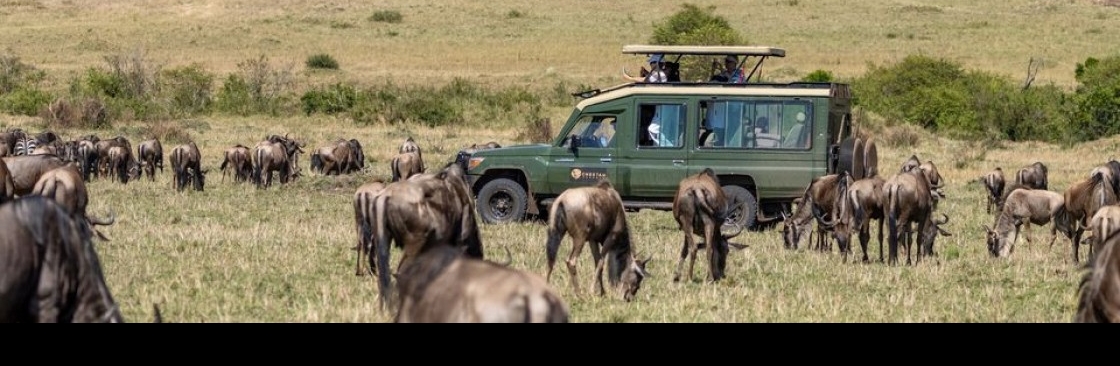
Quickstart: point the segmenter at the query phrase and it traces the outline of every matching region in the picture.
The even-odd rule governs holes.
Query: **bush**
[[[199,65],[192,65],[164,71],[161,76],[159,83],[163,94],[169,104],[169,108],[174,116],[185,117],[208,113],[213,103],[212,91],[214,76],[205,70]]]
[[[339,69],[339,64],[333,57],[328,54],[316,54],[308,58],[305,64],[307,68],[314,69]]]
[[[394,23],[399,23],[403,21],[403,17],[398,11],[392,10],[381,10],[383,11],[378,11],[369,17],[369,20],[377,22]]]
[[[824,70],[820,70],[818,69],[807,75],[801,79],[801,81],[810,82],[830,82],[834,80],[833,74],[831,72]]]
[[[714,14],[715,6],[710,6],[702,9],[694,4],[681,4],[682,9],[661,23],[655,25],[650,42],[657,45],[738,45],[747,43],[746,39],[733,29],[725,18]],[[702,59],[683,59],[679,69],[682,80],[707,80],[710,75],[710,64]]]

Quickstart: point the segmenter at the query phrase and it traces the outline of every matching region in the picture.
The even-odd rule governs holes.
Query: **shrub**
[[[734,45],[747,43],[747,40],[731,27],[727,19],[714,14],[715,6],[709,6],[703,9],[695,5],[686,3],[681,5],[682,9],[662,22],[655,25],[653,34],[650,40],[651,44],[664,45]],[[699,59],[683,59],[680,68],[681,80],[706,80],[710,73],[710,64]]]
[[[398,11],[392,10],[382,10],[376,12],[369,17],[369,20],[377,22],[394,23],[399,23],[403,21],[403,17]]]
[[[305,64],[307,68],[314,69],[339,69],[339,64],[333,57],[328,54],[316,54],[308,58]]]

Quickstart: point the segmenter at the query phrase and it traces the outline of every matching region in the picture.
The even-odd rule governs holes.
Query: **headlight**
[[[468,171],[473,169],[480,165],[484,159],[483,157],[471,157],[468,163],[467,169]]]

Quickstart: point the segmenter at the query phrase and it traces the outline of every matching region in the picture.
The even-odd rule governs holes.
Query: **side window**
[[[617,117],[613,115],[587,115],[580,118],[580,119],[570,131],[568,135],[569,137],[574,135],[580,141],[579,148],[597,148],[612,147],[618,145],[614,138]],[[566,138],[561,141],[561,147],[569,147],[572,139]]]
[[[780,147],[784,149],[806,149],[811,148],[812,126],[811,111],[807,103],[799,102],[794,103],[785,103],[782,108],[781,135],[781,143]]]
[[[686,106],[679,104],[667,104],[641,104],[639,110],[639,123],[635,124],[638,129],[636,135],[639,147],[682,147],[684,143],[684,134],[686,122]]]
[[[747,104],[742,101],[711,100],[702,104],[702,123],[699,142],[701,146],[717,148],[739,148],[749,146],[743,143],[750,138],[750,134],[744,134],[745,128],[745,122],[743,113]]]

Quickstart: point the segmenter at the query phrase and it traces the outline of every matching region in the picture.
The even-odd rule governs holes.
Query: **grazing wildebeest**
[[[87,210],[89,195],[85,184],[79,172],[76,164],[70,163],[64,166],[45,172],[36,183],[31,194],[51,198],[58,202],[65,209],[72,214],[87,221],[93,231],[100,239],[107,241],[110,240],[91,226],[98,225],[113,225],[114,217],[107,219],[101,219],[88,215]]]
[[[391,161],[392,182],[409,179],[409,177],[418,174],[422,174],[424,171],[422,159],[418,152],[407,152],[403,153],[400,153],[394,157]]]
[[[1063,217],[1069,216],[1065,212],[1065,200],[1062,194],[1048,190],[1038,189],[1014,189],[1004,201],[1002,210],[996,215],[993,226],[984,225],[987,235],[987,244],[990,255],[994,257],[1008,257],[1013,251],[1013,247],[1020,234],[1021,226],[1026,223],[1041,226],[1051,222],[1050,246],[1055,241],[1057,231],[1066,229],[1069,225]],[[1026,238],[1028,242],[1032,242],[1028,227]]]
[[[48,171],[68,164],[58,157],[51,155],[27,155],[23,156],[15,156],[3,157],[2,160],[6,166],[10,174],[13,186],[13,192],[15,196],[22,196],[30,193],[41,176]]]
[[[1089,262],[1091,263],[1097,252],[1099,253],[1103,244],[1102,239],[1107,238],[1115,232],[1120,230],[1120,205],[1107,205],[1099,209],[1090,220],[1089,229],[1091,233]]]
[[[57,323],[124,322],[119,309],[106,283],[98,256],[92,243],[90,228],[52,199],[32,195],[0,205],[0,232],[0,257],[5,261],[0,278],[0,323]]]
[[[14,198],[15,194],[15,189],[11,174],[7,167],[6,163],[0,159],[0,205]]]
[[[248,181],[253,172],[253,166],[249,148],[240,144],[236,144],[235,146],[231,147],[224,152],[224,157],[219,169],[223,172],[222,183],[226,176],[232,174],[235,182],[241,182]]]
[[[1078,323],[1113,323],[1120,322],[1120,251],[1116,248],[1120,240],[1120,231],[1113,230],[1110,234],[1100,239],[1100,250],[1084,266],[1078,290],[1078,303],[1073,322]]]
[[[286,184],[297,175],[298,169],[297,155],[302,152],[302,144],[285,136],[272,135],[267,139],[257,144],[253,153],[253,180],[258,188],[266,188],[272,185],[272,172],[278,173],[281,184]]]
[[[569,272],[571,285],[576,293],[580,292],[578,282],[577,265],[583,246],[588,242],[596,269],[595,282],[600,297],[606,295],[602,279],[605,264],[607,266],[608,280],[612,287],[617,287],[621,282],[624,301],[632,301],[640,287],[642,280],[648,276],[645,267],[650,259],[639,260],[634,252],[632,237],[620,196],[608,179],[603,179],[595,185],[570,188],[562,192],[551,205],[548,223],[548,237],[546,246],[547,266],[546,282],[550,279],[561,242],[566,235],[571,236],[573,246],[566,262]]]
[[[201,168],[201,157],[200,152],[196,144],[193,141],[186,144],[182,144],[174,147],[171,151],[169,160],[173,167],[174,178],[175,182],[175,188],[178,192],[184,190],[189,182],[193,182],[193,189],[197,191],[203,191],[205,175],[208,171]]]
[[[1082,234],[1089,225],[1089,221],[1101,207],[1117,204],[1117,197],[1111,186],[1112,177],[1110,169],[1105,165],[1092,170],[1089,177],[1071,185],[1063,192],[1064,204],[1064,210],[1063,223],[1068,223],[1068,230],[1063,232],[1071,239],[1073,263],[1079,263],[1079,250]]]
[[[903,240],[907,253],[907,265],[920,261],[923,256],[932,254],[932,243],[925,241],[926,230],[932,221],[933,203],[933,194],[926,176],[921,169],[911,169],[893,175],[883,183],[884,215],[887,219],[888,233],[888,264],[892,265],[897,263],[899,240]],[[911,261],[911,246],[914,242],[912,224],[916,224],[918,233],[916,260]]]
[[[400,270],[397,280],[401,303],[394,322],[401,323],[567,323],[569,316],[568,306],[549,284],[537,274],[512,268],[494,262],[467,257],[460,250],[448,245],[438,245],[429,248],[419,254],[414,262]]]
[[[361,186],[355,191],[353,204],[358,238],[357,245],[354,249],[357,253],[356,270],[355,275],[362,276],[362,259],[368,257],[372,250],[376,236],[373,231],[376,226],[374,219],[374,204],[376,197],[387,185],[379,179],[372,182],[366,183]],[[371,275],[376,275],[375,268],[369,268]]]
[[[139,144],[137,153],[143,169],[142,174],[148,174],[150,181],[155,181],[154,177],[156,168],[163,172],[163,151],[162,146],[158,138],[155,138],[143,141]]]
[[[373,214],[375,225],[372,230],[377,239],[370,257],[370,268],[376,272],[383,305],[390,305],[392,296],[389,265],[390,244],[402,249],[402,255],[397,267],[398,272],[415,258],[418,253],[433,245],[449,245],[461,248],[470,258],[485,259],[473,206],[464,178],[465,173],[459,165],[450,162],[446,167],[437,173],[391,183],[384,188],[374,201]]]
[[[926,176],[933,194],[932,196],[934,209],[936,209],[938,202],[945,197],[943,192],[944,182],[935,165],[932,161],[927,160],[927,161],[919,165],[919,167]]]
[[[1048,170],[1047,166],[1040,162],[1036,162],[1019,170],[1016,175],[1015,183],[1025,185],[1035,189],[1040,189],[1044,190],[1048,189]]]
[[[920,168],[921,164],[920,158],[919,160],[916,155],[911,155],[901,166],[899,172],[908,172],[916,168]]]
[[[94,145],[95,147],[95,151],[94,172],[96,176],[101,177],[110,174],[110,163],[109,150],[113,147],[120,147],[131,152],[132,149],[130,141],[126,138],[119,135],[111,139],[97,141]]]
[[[320,173],[325,176],[336,175],[336,176],[351,172],[350,168],[354,167],[354,162],[357,158],[354,149],[353,143],[344,139],[339,139],[328,146],[322,147],[311,153],[311,170]]]
[[[782,233],[784,246],[788,249],[798,249],[801,239],[810,236],[813,222],[817,221],[817,230],[818,234],[815,248],[822,251],[826,250],[831,243],[826,234],[829,230],[814,218],[825,214],[834,215],[837,202],[840,196],[840,185],[847,186],[853,182],[846,171],[839,174],[830,174],[814,178],[807,186],[802,196],[797,202],[797,208],[791,216],[783,212],[783,226]],[[818,211],[821,215],[815,215]]]
[[[743,227],[737,227],[733,233],[722,233],[722,227],[729,213],[728,200],[714,171],[710,168],[705,168],[701,173],[687,177],[680,182],[674,199],[673,214],[679,229],[684,232],[684,240],[676,271],[673,278],[674,283],[679,281],[685,259],[689,258],[688,280],[693,281],[693,270],[696,260],[696,253],[699,249],[692,235],[703,235],[709,255],[709,278],[713,281],[718,281],[724,277],[729,246],[727,241],[742,232]]]
[[[992,207],[996,207],[997,212],[1002,205],[1002,198],[1006,182],[1001,167],[997,167],[987,173],[980,179],[987,192],[987,200],[986,211],[988,214],[992,214]]]
[[[119,146],[113,146],[108,149],[108,164],[110,173],[116,173],[115,180],[120,182],[126,184],[131,180],[138,178],[141,173],[139,164],[128,148]]]
[[[880,176],[876,174],[868,178],[861,179],[851,183],[844,192],[842,192],[837,205],[837,214],[832,221],[832,232],[846,263],[847,256],[851,251],[851,236],[858,231],[860,243],[863,254],[862,262],[868,262],[869,258],[867,253],[870,236],[870,220],[878,221],[879,261],[884,262],[883,243],[883,209],[884,203],[882,186],[886,181]]]

